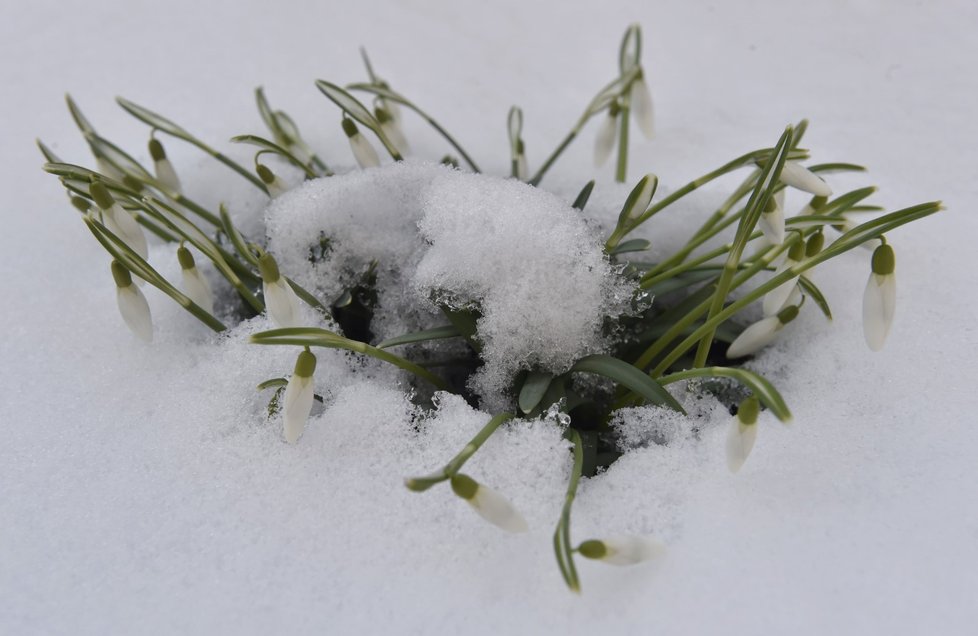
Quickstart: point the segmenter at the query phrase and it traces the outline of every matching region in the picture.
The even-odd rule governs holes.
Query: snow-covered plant
[[[940,210],[940,203],[923,203],[856,223],[854,213],[884,211],[865,202],[875,189],[869,186],[834,196],[825,175],[864,170],[850,163],[812,163],[801,144],[808,122],[787,127],[772,146],[750,151],[656,199],[659,181],[651,172],[637,181],[613,222],[582,220],[596,182],[586,184],[571,204],[538,189],[547,172],[588,123],[597,119],[594,158],[599,165],[617,149],[615,178],[626,181],[632,119],[647,137],[653,133],[652,102],[641,58],[641,31],[632,25],[622,39],[616,76],[596,93],[568,134],[534,171],[528,161],[522,109],[513,106],[506,121],[510,150],[508,179],[486,177],[464,147],[429,114],[377,76],[364,52],[368,81],[341,86],[321,79],[315,85],[334,105],[349,147],[329,148],[329,154],[354,159],[361,169],[336,175],[286,112],[272,108],[261,89],[256,90],[258,110],[271,136],[241,135],[231,141],[258,147],[250,170],[164,117],[120,97],[121,108],[150,127],[149,153],[152,169],[98,133],[69,96],[68,108],[95,157],[96,171],[61,160],[41,142],[46,171],[59,177],[88,229],[108,252],[123,320],[141,340],[151,341],[154,327],[140,284],[156,287],[216,333],[252,317],[273,328],[251,335],[251,343],[298,348],[294,374],[262,381],[260,389],[275,388],[268,410],[290,444],[299,442],[315,400],[316,348],[340,349],[399,368],[419,409],[437,405],[438,391],[451,391],[495,414],[473,438],[437,472],[405,481],[417,493],[444,484],[488,521],[509,531],[525,531],[527,522],[506,497],[461,470],[495,432],[516,418],[563,427],[573,453],[567,492],[553,540],[557,561],[568,587],[579,590],[575,555],[620,565],[637,563],[658,554],[659,544],[648,536],[592,539],[576,544],[570,539],[570,516],[579,481],[608,467],[620,455],[612,419],[618,409],[648,404],[683,413],[683,405],[666,386],[687,383],[690,391],[724,387],[722,398],[734,413],[727,445],[729,467],[737,471],[747,458],[766,411],[784,423],[792,418],[783,398],[766,378],[737,364],[787,334],[806,302],[831,318],[829,303],[810,275],[817,266],[861,245],[875,247],[863,304],[865,337],[872,350],[881,348],[890,328],[895,306],[895,255],[885,233]],[[266,227],[248,237],[227,207],[212,210],[190,198],[160,138],[186,141],[225,165],[270,199]],[[655,259],[638,230],[704,185],[740,169],[747,174],[715,212],[670,251],[658,245]],[[439,164],[403,160],[411,149],[402,123],[409,113],[426,122],[451,148]],[[151,263],[146,236],[155,248],[173,250],[182,268],[181,283],[175,285]],[[787,188],[812,196],[797,215],[786,209]],[[525,261],[506,250],[516,233],[526,245]],[[198,267],[200,258],[215,275],[210,283]]]

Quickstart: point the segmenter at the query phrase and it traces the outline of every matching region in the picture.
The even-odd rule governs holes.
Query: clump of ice
[[[580,357],[603,350],[602,320],[623,310],[630,291],[601,251],[601,241],[576,210],[556,196],[516,181],[462,173],[439,165],[417,162],[399,162],[394,165],[311,181],[275,199],[266,212],[268,246],[284,272],[325,299],[337,297],[376,262],[378,301],[372,330],[378,339],[448,323],[438,312],[439,303],[455,309],[473,308],[479,311],[478,332],[485,364],[472,381],[472,387],[489,404],[500,405],[514,373],[534,366],[560,374]]]

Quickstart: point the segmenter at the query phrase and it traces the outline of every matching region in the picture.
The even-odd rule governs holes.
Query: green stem
[[[619,124],[618,147],[616,170],[616,181],[620,183],[625,183],[627,176],[627,169],[629,138],[630,102],[630,94],[626,91],[620,99],[621,109],[619,113]],[[638,221],[629,231],[642,222]]]
[[[554,548],[559,567],[566,583],[573,592],[580,592],[580,583],[573,559],[573,552],[570,539],[570,517],[573,503],[583,471],[583,444],[580,434],[574,428],[568,428],[566,435],[573,444],[573,463],[561,515],[553,537]]]
[[[514,417],[513,413],[500,413],[491,418],[489,422],[468,442],[465,447],[440,470],[428,476],[406,479],[405,484],[411,491],[422,492],[441,482],[451,479],[462,467],[468,460],[488,439],[501,425]]]

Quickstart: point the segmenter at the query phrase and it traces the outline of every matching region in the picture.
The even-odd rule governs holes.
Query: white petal
[[[478,514],[491,523],[509,532],[520,533],[528,531],[528,525],[520,513],[513,507],[511,503],[498,493],[482,484],[479,484],[475,496],[466,501],[475,509]]]
[[[148,260],[148,249],[146,240],[141,227],[132,215],[121,207],[117,202],[107,210],[103,211],[103,217],[106,227],[120,238],[135,252],[144,260]]]
[[[797,162],[791,161],[786,161],[780,177],[781,181],[790,186],[817,196],[831,196],[832,192],[831,188],[819,177],[808,169]]]
[[[763,309],[765,316],[773,316],[779,312],[783,307],[788,299],[793,295],[793,291],[797,288],[797,283],[798,277],[794,277],[765,295],[763,302]],[[792,267],[796,262],[790,259],[786,259],[776,270],[774,276],[778,276]]]
[[[271,183],[266,183],[265,185],[271,198],[275,198],[289,190],[284,181],[276,175]]]
[[[726,357],[731,359],[749,355],[759,350],[773,341],[780,330],[782,325],[777,316],[771,316],[763,319],[747,327],[734,341],[727,350]]]
[[[367,139],[362,134],[358,133],[349,138],[350,146],[357,161],[361,168],[367,168],[376,167],[380,165],[379,157],[374,149]]]
[[[617,125],[617,117],[607,115],[602,122],[595,139],[594,156],[595,166],[600,167],[607,161],[611,154],[615,145]]]
[[[737,472],[745,462],[755,443],[757,432],[757,424],[747,425],[743,424],[738,417],[734,416],[729,427],[726,446],[728,466],[731,472]]]
[[[654,138],[654,113],[652,100],[649,88],[644,78],[640,78],[633,83],[630,95],[632,108],[637,122],[647,140]]]
[[[407,140],[401,128],[394,119],[381,123],[381,129],[401,155],[406,155],[411,151]]]
[[[164,158],[155,162],[155,171],[157,179],[168,189],[172,192],[178,194],[181,192],[181,183],[169,159]]]
[[[776,206],[774,210],[770,212],[763,212],[760,216],[758,223],[758,227],[762,230],[766,239],[774,245],[779,245],[784,242],[785,232],[785,222],[782,207]]]
[[[521,153],[517,158],[517,178],[522,181],[528,180],[529,176],[528,164],[525,155]]]
[[[213,314],[213,296],[209,284],[197,267],[189,269],[183,269],[182,272],[183,291],[193,302],[209,313]]]
[[[876,351],[882,349],[890,329],[895,310],[896,292],[895,275],[891,274],[883,276],[871,273],[865,289],[863,303],[863,319],[864,335],[867,343],[871,350]]]
[[[286,283],[284,278],[280,277],[275,283],[263,283],[264,296],[267,311],[273,322],[282,328],[297,327],[301,326],[301,316],[298,298],[290,286]]]
[[[129,329],[138,337],[147,342],[151,342],[153,337],[153,328],[149,306],[142,292],[133,284],[123,288],[117,287],[117,302],[120,313]]]
[[[393,100],[382,100],[384,109],[390,114],[393,120],[399,125],[403,122],[403,115],[399,104]]]
[[[665,546],[657,540],[649,536],[642,536],[626,535],[601,540],[608,552],[601,560],[611,564],[623,566],[632,565],[652,559],[662,554],[665,550]]]
[[[293,374],[288,383],[285,391],[283,413],[284,421],[283,426],[286,441],[294,444],[302,434],[314,401],[314,381],[312,377],[304,377]]]

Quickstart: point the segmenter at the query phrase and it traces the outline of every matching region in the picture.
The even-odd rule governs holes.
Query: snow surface
[[[978,431],[974,425],[976,302],[970,265],[978,199],[975,105],[978,10],[969,2],[682,3],[366,3],[168,3],[92,1],[79,5],[41,1],[16,8],[0,25],[5,233],[0,391],[0,633],[636,633],[973,633],[978,618],[972,599],[978,586]],[[651,532],[669,546],[663,559],[628,570],[581,562],[584,595],[566,593],[549,546],[570,465],[554,422],[517,422],[492,438],[465,469],[510,498],[526,517],[532,532],[511,537],[486,524],[443,486],[420,495],[404,490],[402,478],[439,468],[487,419],[457,398],[444,397],[435,415],[421,416],[393,384],[398,374],[337,352],[318,352],[317,384],[328,399],[296,447],[284,444],[253,385],[292,368],[295,351],[245,344],[247,334],[268,327],[262,318],[245,323],[216,344],[208,331],[158,294],[149,294],[158,334],[152,347],[133,340],[118,318],[107,258],[75,216],[31,144],[37,135],[68,160],[87,161],[86,152],[63,107],[62,93],[69,90],[101,132],[145,158],[146,130],[110,102],[116,93],[152,107],[216,144],[234,134],[262,131],[250,91],[263,83],[274,106],[287,109],[337,168],[352,166],[335,110],[311,85],[316,77],[343,82],[363,79],[356,47],[366,44],[381,75],[434,113],[496,175],[509,169],[504,115],[515,100],[523,107],[530,167],[560,140],[593,92],[614,73],[617,42],[627,23],[645,27],[645,64],[656,102],[658,139],[633,145],[632,179],[652,170],[672,189],[746,150],[772,144],[784,125],[806,115],[813,123],[805,143],[819,160],[849,160],[870,166],[871,175],[832,179],[834,188],[878,183],[876,201],[890,208],[942,197],[949,210],[893,234],[899,279],[897,319],[885,350],[873,355],[864,345],[858,318],[869,258],[860,250],[814,273],[837,315],[833,324],[805,310],[786,338],[752,364],[777,383],[796,416],[787,429],[763,414],[756,448],[741,472],[731,477],[724,462],[725,414],[714,404],[697,404],[698,427],[636,412],[621,415],[632,450],[599,478],[584,481],[574,511],[574,539]],[[209,204],[224,200],[256,230],[261,218],[261,197],[228,171],[172,140],[166,147],[188,188]],[[592,174],[590,127],[542,184],[567,201]],[[650,228],[650,239],[664,247],[723,193],[718,187]],[[606,166],[588,208],[615,212],[629,188],[612,184]],[[409,119],[407,133],[418,156],[439,157],[448,149],[419,122]],[[180,274],[174,254],[156,246],[150,257],[171,280]]]

